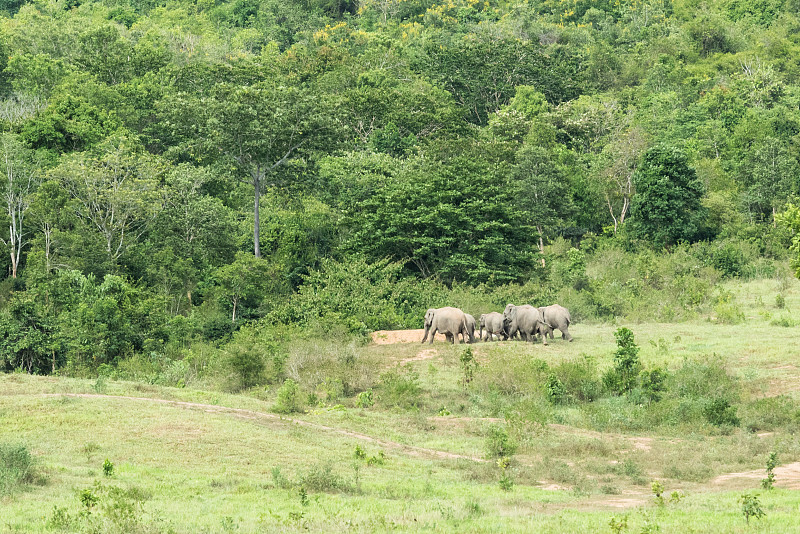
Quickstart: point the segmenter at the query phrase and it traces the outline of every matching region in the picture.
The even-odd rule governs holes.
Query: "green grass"
[[[412,408],[396,408],[383,399],[380,381],[375,384],[375,407],[357,409],[354,396],[284,417],[271,413],[279,387],[236,395],[190,388],[168,388],[123,381],[0,375],[0,442],[24,445],[34,459],[38,479],[0,497],[0,532],[100,531],[111,532],[417,531],[460,532],[610,532],[610,519],[627,517],[627,532],[641,532],[656,524],[662,532],[796,532],[800,527],[796,497],[778,472],[775,491],[759,491],[759,477],[715,481],[723,473],[763,470],[769,451],[777,451],[781,466],[800,460],[800,445],[782,419],[760,435],[741,427],[725,429],[687,420],[628,429],[645,408],[617,398],[553,406],[538,397],[534,360],[544,360],[549,367],[589,356],[600,373],[612,365],[615,329],[623,325],[633,329],[644,367],[662,366],[675,373],[686,361],[719,361],[740,383],[739,410],[748,405],[759,415],[756,399],[780,395],[799,400],[800,328],[771,325],[776,314],[800,323],[800,294],[797,283],[764,280],[726,285],[748,319],[740,325],[717,324],[713,316],[676,324],[575,324],[573,344],[556,339],[550,346],[512,342],[472,345],[478,365],[474,382],[465,388],[459,358],[465,346],[405,344],[357,348],[376,363],[375,377],[403,362],[418,375],[419,393]],[[510,492],[499,488],[501,472],[486,443],[491,425],[503,427],[518,446],[507,470],[514,484]],[[746,490],[758,492],[766,517],[746,525],[737,499]],[[686,496],[678,502],[659,507],[649,491],[652,480],[661,480],[667,497],[678,489]],[[369,465],[353,455],[357,444],[370,456],[386,455],[383,465]],[[86,489],[99,499],[87,516],[79,496]],[[115,466],[111,477],[102,474],[106,458]],[[785,299],[784,309],[774,306],[778,289]],[[101,390],[106,396],[78,397],[63,394],[97,394]],[[435,349],[419,359],[420,349]]]

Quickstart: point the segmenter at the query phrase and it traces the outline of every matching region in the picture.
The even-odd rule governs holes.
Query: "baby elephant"
[[[493,341],[493,335],[499,337],[504,340],[507,339],[504,323],[503,314],[496,312],[492,312],[487,314],[482,314],[479,319],[480,326],[479,333],[481,339],[484,340],[483,330],[486,329],[486,339],[489,341]]]
[[[557,329],[561,331],[563,340],[572,342],[573,338],[568,331],[571,320],[569,310],[557,304],[538,308],[542,316],[542,320],[545,325],[542,332],[543,337],[547,335],[553,340],[553,330]]]

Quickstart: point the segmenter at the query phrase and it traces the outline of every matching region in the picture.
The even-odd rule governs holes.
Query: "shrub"
[[[584,402],[589,402],[593,401],[600,396],[602,389],[602,385],[598,378],[596,366],[594,360],[589,356],[584,356],[582,360],[570,361],[566,361],[553,368],[552,373],[563,386],[565,395],[572,399]]]
[[[562,404],[567,399],[566,390],[563,384],[553,372],[549,374],[545,387],[547,396],[551,403],[556,404]]]
[[[716,398],[709,401],[704,408],[703,413],[708,422],[716,426],[739,426],[740,420],[737,416],[735,407],[731,406],[730,402],[726,399],[722,398]]]
[[[745,493],[740,496],[739,501],[741,505],[741,510],[748,524],[751,517],[758,519],[765,516],[763,509],[757,495]]]
[[[300,476],[299,485],[311,491],[329,492],[333,491],[348,492],[353,491],[353,486],[339,475],[333,471],[333,465],[329,462],[312,465],[307,471]]]
[[[516,442],[510,437],[507,431],[503,426],[497,424],[493,424],[488,427],[486,438],[486,446],[488,457],[501,458],[511,456],[516,452],[517,446]]]
[[[36,478],[34,460],[26,446],[20,444],[0,443],[0,495],[8,494],[25,484],[29,484],[34,482]]]
[[[300,390],[296,382],[291,379],[287,379],[278,391],[276,402],[273,408],[274,411],[285,414],[301,412],[303,408],[303,404]]]
[[[357,407],[362,408],[369,408],[374,405],[373,392],[371,388],[367,390],[362,392],[357,395],[356,403]]]
[[[422,390],[419,384],[419,375],[409,367],[405,367],[401,372],[394,370],[389,371],[381,375],[381,398],[384,403],[388,405],[403,408],[409,408],[417,406]]]
[[[661,398],[663,393],[666,389],[666,382],[668,374],[664,369],[658,368],[647,371],[643,371],[640,375],[640,387],[643,393],[649,400],[658,402]]]
[[[766,465],[766,470],[767,478],[761,480],[761,487],[768,490],[772,489],[774,484],[775,478],[774,470],[777,465],[777,453],[773,450],[769,455]]]
[[[640,349],[634,342],[634,337],[633,333],[630,329],[623,327],[614,332],[618,347],[615,353],[614,360],[614,367],[603,375],[603,382],[606,389],[614,393],[621,394],[628,392],[636,385],[639,374],[641,370],[641,363],[638,354]]]
[[[114,469],[114,465],[113,464],[107,457],[104,462],[102,467],[104,476],[109,477],[113,476]]]
[[[685,360],[680,368],[668,376],[666,381],[670,394],[678,397],[697,398],[725,398],[732,402],[738,399],[740,387],[738,380],[733,376],[729,375],[722,359],[715,355],[705,361]]]
[[[717,297],[714,307],[714,312],[717,323],[724,324],[739,324],[744,321],[745,317],[744,313],[734,299],[731,293],[722,291]]]
[[[280,341],[280,334],[259,325],[243,327],[234,335],[232,340],[223,346],[223,356],[219,362],[222,366],[220,372],[227,376],[226,387],[229,391],[236,392],[259,385],[279,382],[285,377],[285,363],[287,355]]]
[[[788,396],[778,396],[759,399],[743,404],[738,411],[742,421],[742,426],[751,432],[774,431],[781,428],[793,433],[800,429],[800,404]]]
[[[312,391],[322,388],[331,401],[340,396],[350,397],[357,392],[366,390],[375,384],[380,362],[358,350],[354,342],[347,343],[318,339],[296,340],[289,349],[289,354],[285,364],[285,373],[305,390]]]

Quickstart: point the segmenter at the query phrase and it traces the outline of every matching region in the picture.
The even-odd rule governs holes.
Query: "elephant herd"
[[[512,339],[518,336],[523,340],[532,342],[537,335],[541,335],[543,344],[547,346],[547,338],[553,339],[553,330],[561,330],[563,340],[570,341],[574,340],[568,330],[571,320],[569,310],[557,304],[539,308],[529,305],[516,306],[508,303],[503,313],[493,312],[481,315],[479,319],[479,336],[481,340],[493,341],[495,337],[503,340]],[[462,342],[475,343],[476,320],[473,316],[453,307],[435,308],[428,309],[425,315],[423,344],[430,334],[429,343],[433,343],[434,336],[438,332],[443,334],[452,345],[460,333]]]

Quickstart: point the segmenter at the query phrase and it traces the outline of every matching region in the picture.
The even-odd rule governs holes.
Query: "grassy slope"
[[[121,398],[42,396],[47,393],[97,393],[178,400],[268,412],[271,403],[248,397],[118,382],[101,385],[91,381],[18,375],[0,376],[0,442],[25,442],[37,458],[48,482],[0,499],[0,531],[42,532],[54,506],[64,507],[73,517],[81,510],[77,492],[95,483],[140,489],[148,496],[137,524],[140,530],[189,532],[314,530],[319,531],[434,530],[438,531],[609,532],[610,517],[628,515],[628,532],[639,532],[649,523],[666,532],[796,532],[800,527],[797,493],[783,488],[759,496],[768,516],[747,527],[736,500],[745,488],[757,489],[758,480],[714,483],[715,474],[762,469],[768,451],[778,447],[782,464],[800,460],[800,449],[794,436],[775,434],[758,437],[739,430],[730,435],[627,435],[587,431],[574,426],[581,417],[567,409],[559,414],[565,423],[530,432],[510,467],[516,483],[511,493],[498,488],[499,471],[493,462],[438,458],[425,452],[345,434],[344,429],[392,442],[484,458],[487,401],[482,399],[480,408],[464,396],[458,384],[461,348],[435,344],[428,358],[410,362],[427,393],[421,413],[383,409],[318,409],[297,418],[334,429],[330,430],[236,412]],[[800,320],[800,293],[796,285],[783,289],[788,310],[776,310],[773,304],[777,281],[729,285],[751,319],[743,326],[717,325],[702,319],[688,324],[632,324],[644,363],[674,366],[684,358],[720,354],[756,396],[781,393],[797,397],[800,329],[772,326],[769,321],[781,315]],[[603,367],[610,362],[615,325],[575,325],[572,345],[557,340],[549,347],[514,343],[473,346],[483,367],[510,358],[541,357],[551,363],[588,353]],[[316,466],[333,465],[329,480],[354,485],[353,450],[358,443],[372,456],[382,449],[388,457],[384,465],[359,467],[360,488],[342,492],[310,492],[310,502],[303,507],[296,489],[278,489],[271,471],[277,466],[293,482]],[[419,355],[419,343],[363,348],[391,368],[398,362]],[[680,502],[660,509],[649,499],[649,483],[656,478],[663,480],[668,493],[678,488],[688,495]],[[103,478],[102,463],[108,457],[116,466],[113,478]],[[434,417],[440,406],[453,415]]]

